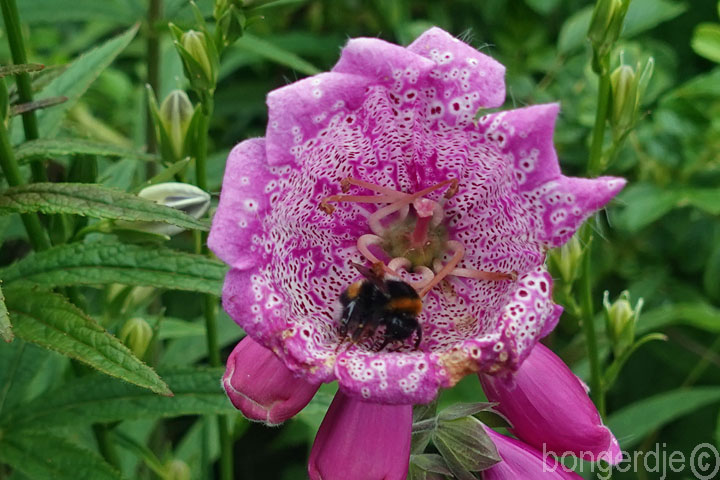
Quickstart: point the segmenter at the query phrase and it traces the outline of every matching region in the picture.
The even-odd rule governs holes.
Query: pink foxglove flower
[[[582,383],[557,355],[542,344],[537,344],[524,362],[515,373],[505,376],[491,376],[481,373],[480,378],[488,400],[499,403],[497,410],[506,416],[513,426],[511,432],[524,442],[540,450],[553,453],[559,457],[567,453],[592,461],[604,460],[614,465],[622,460],[622,454],[618,442],[608,428],[602,424],[601,418]]]
[[[235,348],[228,359],[226,372],[223,378],[223,387],[234,406],[242,412],[245,417],[272,425],[277,425],[292,417],[305,407],[319,389],[319,384],[312,384],[296,376],[276,357],[274,353],[248,337],[244,337]]]
[[[578,474],[567,470],[557,461],[551,457],[543,457],[543,454],[522,442],[500,434],[491,429],[485,428],[497,449],[502,461],[482,472],[483,480],[582,480]]]
[[[338,392],[328,410],[318,432],[311,451],[308,469],[310,480],[361,479],[405,480],[408,472],[411,441],[412,417],[412,405],[385,405],[365,402]]]
[[[538,340],[555,326],[560,310],[551,300],[551,280],[544,267],[545,249],[565,243],[586,217],[609,201],[625,185],[622,179],[603,177],[589,180],[562,176],[552,140],[558,105],[550,104],[475,116],[479,109],[501,107],[505,98],[504,67],[438,28],[431,28],[406,48],[372,38],[350,40],[332,71],[304,79],[268,94],[269,124],[265,138],[247,140],[236,147],[229,156],[219,205],[208,240],[216,255],[230,265],[223,292],[223,308],[254,340],[273,351],[288,369],[312,384],[335,381],[347,395],[378,403],[406,405],[431,401],[441,387],[451,387],[465,375],[477,371],[494,372],[516,369]],[[416,349],[417,335],[381,348],[383,329],[357,343],[341,333],[339,295],[361,277],[351,262],[367,266],[381,261],[386,272],[410,282],[422,298],[422,310],[417,317],[422,337]]]

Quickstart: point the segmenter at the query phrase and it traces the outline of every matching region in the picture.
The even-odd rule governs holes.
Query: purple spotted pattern
[[[228,159],[220,201],[208,242],[216,255],[231,266],[223,291],[223,308],[250,336],[276,353],[291,370],[313,382],[338,381],[343,392],[377,402],[392,404],[426,403],[435,397],[439,387],[450,387],[469,372],[515,370],[536,342],[554,327],[562,309],[551,302],[551,279],[544,266],[545,250],[563,244],[590,214],[604,205],[624,186],[624,179],[605,177],[590,179],[564,177],[560,171],[552,139],[558,104],[548,104],[484,115],[474,122],[473,117],[480,108],[498,107],[504,102],[504,67],[440,29],[432,27],[406,49],[371,37],[350,40],[333,70],[294,83],[268,94],[269,124],[265,138],[247,140],[235,147]],[[425,296],[419,320],[424,338],[417,351],[409,339],[403,347],[374,352],[367,345],[341,346],[337,323],[341,312],[338,297],[359,275],[349,262],[367,263],[356,247],[358,237],[370,232],[367,217],[385,204],[342,203],[331,216],[317,209],[323,197],[340,193],[340,181],[348,176],[411,193],[450,178],[459,179],[458,193],[444,204],[444,221],[451,239],[461,242],[467,251],[459,267],[518,273],[517,281],[482,281],[450,276]],[[354,186],[351,194],[374,194]],[[441,191],[427,196],[439,201]]]

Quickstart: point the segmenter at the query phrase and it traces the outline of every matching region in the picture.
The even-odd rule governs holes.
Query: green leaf
[[[58,131],[65,115],[77,102],[97,78],[127,46],[137,33],[140,24],[137,24],[122,34],[89,51],[75,60],[63,73],[54,79],[36,95],[36,100],[53,97],[65,96],[69,100],[56,107],[37,113],[39,130],[44,137],[54,137]],[[20,128],[13,128],[13,143],[18,144],[23,136]],[[55,11],[57,6],[50,10]]]
[[[45,288],[75,285],[96,285],[117,283],[129,285],[150,286],[160,288],[194,291],[218,295],[221,291],[223,281],[227,268],[223,263],[203,256],[157,247],[98,242],[89,244],[75,243],[63,245],[30,255],[0,271],[0,277],[7,283],[26,287],[37,286]]]
[[[37,395],[38,391],[44,389],[48,376],[54,381],[56,372],[65,368],[62,358],[47,350],[32,344],[27,343],[21,340],[16,340],[12,344],[4,345],[0,348],[0,395],[0,412],[5,411],[18,404],[25,402]],[[51,356],[53,361],[49,363]]]
[[[183,320],[172,318],[160,318],[155,321],[159,322],[158,331],[158,339],[163,340],[190,337],[204,337],[206,333],[205,325],[201,323],[195,323]]]
[[[694,31],[691,43],[693,50],[699,55],[716,62],[720,63],[720,24],[714,23],[704,23],[698,25]]]
[[[720,401],[720,387],[698,387],[691,389],[681,389],[656,395],[639,401],[618,411],[611,415],[607,424],[619,441],[623,449],[628,449],[641,442],[647,434],[671,422],[707,405]]]
[[[5,303],[5,299],[1,287],[0,290],[0,337],[6,342],[12,342],[14,336],[12,331],[12,327],[8,313]]]
[[[0,214],[39,212],[49,214],[63,213],[117,220],[151,222],[162,222],[188,229],[207,230],[207,224],[183,212],[128,193],[93,184],[71,183],[35,183],[7,189],[0,197]]]
[[[466,475],[467,471],[481,471],[488,468],[501,460],[493,443],[481,422],[472,416],[468,416],[454,420],[440,421],[433,435],[433,442],[446,461],[448,466],[458,478],[471,478]]]
[[[659,329],[669,325],[678,324],[687,325],[702,329],[712,333],[720,333],[720,310],[708,304],[696,302],[694,303],[678,303],[665,305],[642,313],[637,325],[637,335]]]
[[[436,454],[419,454],[410,456],[410,462],[423,470],[435,473],[439,473],[445,475],[451,475],[452,473],[448,468],[445,462],[441,456]]]
[[[442,410],[438,416],[438,420],[454,420],[460,418],[474,415],[478,413],[492,410],[496,403],[484,402],[480,403],[463,403],[455,404]]]
[[[720,189],[705,189],[684,187],[678,188],[660,188],[654,185],[646,184],[637,184],[628,188],[619,195],[619,200],[626,205],[615,217],[616,226],[631,232],[636,232],[662,217],[675,208],[694,207],[712,215],[720,214]]]
[[[112,22],[117,25],[125,25],[135,22],[143,12],[132,10],[132,2],[124,0],[23,0],[18,3],[21,20],[30,23],[44,23],[57,24],[57,22],[99,20]]]
[[[40,292],[30,289],[8,289],[6,291],[8,309],[15,319],[14,331],[17,337],[37,344],[83,362],[104,373],[151,390],[162,395],[173,395],[168,387],[152,369],[134,356],[117,338],[111,335],[83,312],[60,295],[49,292]]]
[[[0,440],[0,463],[5,463],[30,478],[38,479],[69,480],[122,480],[120,473],[93,452],[77,446],[62,438],[46,432],[22,432],[11,431],[4,432]]]
[[[15,430],[42,429],[57,426],[88,425],[94,423],[105,423],[128,420],[164,418],[188,415],[229,414],[236,412],[219,383],[225,369],[219,368],[188,368],[186,369],[163,372],[163,378],[174,393],[172,397],[156,395],[149,391],[99,374],[88,375],[65,383],[55,391],[46,393],[32,402],[26,403],[4,415],[0,423]]]
[[[185,158],[172,164],[149,179],[132,190],[135,193],[149,186],[164,182],[173,181],[176,174],[183,172],[188,167],[192,160],[192,158]]]
[[[158,156],[144,153],[133,149],[81,139],[69,138],[60,138],[58,139],[39,139],[26,142],[18,146],[15,151],[16,159],[21,163],[25,163],[32,160],[45,160],[49,157],[53,157],[69,155],[93,155],[111,157],[129,158],[146,161],[158,161]]]
[[[280,64],[307,75],[314,75],[321,72],[318,68],[291,52],[281,48],[265,40],[246,33],[237,40],[235,46],[240,49],[259,55],[269,60]]]

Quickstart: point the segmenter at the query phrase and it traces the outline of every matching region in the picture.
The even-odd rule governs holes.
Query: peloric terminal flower
[[[605,204],[625,183],[617,178],[580,179],[561,175],[551,137],[559,106],[551,104],[476,116],[478,109],[499,107],[504,102],[503,66],[435,27],[405,48],[371,38],[351,39],[333,70],[302,80],[268,94],[269,122],[266,138],[248,140],[235,147],[228,160],[220,202],[208,242],[213,251],[232,267],[226,279],[222,305],[253,339],[273,351],[287,368],[310,383],[338,381],[343,393],[378,403],[405,404],[429,402],[441,387],[450,387],[467,373],[515,370],[538,340],[553,328],[561,310],[551,301],[551,280],[544,267],[545,251],[566,241],[588,215]],[[422,340],[416,350],[411,340],[375,351],[382,342],[382,329],[366,341],[354,343],[340,333],[338,296],[360,276],[350,262],[366,265],[380,261],[387,274],[398,276],[414,286],[422,298]]]

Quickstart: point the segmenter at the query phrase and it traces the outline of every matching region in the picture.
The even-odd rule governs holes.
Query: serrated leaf
[[[438,420],[453,420],[474,415],[481,412],[488,411],[492,411],[493,407],[497,405],[497,403],[485,402],[480,403],[461,403],[455,404],[442,410],[438,415]]]
[[[146,161],[155,161],[159,158],[156,155],[148,154],[132,149],[83,139],[67,138],[60,138],[58,139],[41,139],[29,141],[21,144],[15,149],[16,159],[21,163],[25,163],[34,159],[45,160],[49,157],[80,155],[93,155],[111,157],[131,158]]]
[[[622,447],[626,450],[641,442],[646,435],[659,428],[700,408],[720,401],[720,387],[697,387],[690,389],[680,389],[648,397],[621,409],[610,416],[607,425],[616,436]]]
[[[61,480],[122,480],[121,474],[93,452],[77,446],[58,436],[45,432],[22,432],[10,431],[4,433],[0,440],[0,463],[4,463],[31,478]]]
[[[242,50],[253,53],[307,75],[314,75],[320,72],[318,68],[303,59],[294,53],[277,46],[261,38],[246,33],[236,41],[235,47]]]
[[[12,327],[7,309],[5,304],[5,300],[1,287],[0,290],[0,337],[6,342],[12,342],[14,336],[12,331]]]
[[[118,243],[97,242],[88,244],[76,243],[63,245],[30,255],[7,267],[0,270],[0,278],[4,279],[5,283],[28,287],[35,286],[46,288],[75,285],[96,285],[118,283],[123,284],[192,291],[219,295],[227,268],[223,263],[200,255],[191,254],[154,246],[129,245]]]
[[[72,62],[68,68],[60,75],[54,79],[36,95],[36,100],[64,96],[69,100],[54,108],[38,112],[38,126],[44,137],[54,137],[59,129],[62,121],[68,110],[72,108],[95,80],[114,60],[127,46],[134,37],[140,25],[136,24],[125,32],[109,40],[103,44],[87,52]],[[13,127],[13,143],[18,144],[22,137],[21,129]]]
[[[56,391],[47,393],[33,401],[11,411],[2,417],[0,424],[16,430],[32,430],[65,425],[84,425],[150,418],[163,418],[187,415],[230,414],[236,411],[225,395],[220,382],[225,369],[219,368],[186,368],[162,373],[173,393],[172,397],[159,396],[145,389],[98,374],[87,375],[65,383]]]
[[[440,421],[433,435],[433,442],[445,459],[449,467],[459,479],[463,474],[461,470],[457,468],[459,464],[467,471],[483,471],[501,460],[494,444],[485,430],[481,422],[472,416],[468,416],[454,420]]]
[[[152,369],[134,356],[131,351],[78,308],[67,301],[63,296],[49,292],[39,294],[37,290],[8,288],[6,294],[8,311],[15,319],[14,333],[17,337],[83,362],[104,373],[164,395],[173,395],[168,387]]]
[[[183,212],[128,193],[98,185],[77,183],[35,183],[7,189],[0,197],[0,214],[39,212],[49,214],[63,213],[117,220],[151,222],[162,222],[188,229],[207,230],[207,224]]]

